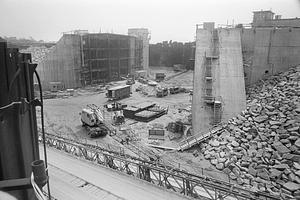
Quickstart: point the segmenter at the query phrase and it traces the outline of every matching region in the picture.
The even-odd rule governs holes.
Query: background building
[[[280,15],[275,15],[272,11],[268,10],[266,11],[260,10],[262,11],[254,11],[253,14],[253,19],[252,26],[255,27],[300,27],[300,18],[288,18],[282,19],[282,16]]]
[[[276,15],[271,11],[255,11],[253,15],[252,28],[241,28],[241,34],[242,48],[244,64],[245,80],[246,86],[250,85],[262,79],[280,72],[288,70],[289,68],[299,64],[300,62],[300,18],[296,18],[282,19],[280,15]]]
[[[206,133],[209,128],[221,122],[224,122],[238,114],[246,108],[246,100],[245,87],[280,72],[286,71],[290,68],[300,64],[300,19],[296,18],[290,19],[282,19],[278,16],[274,18],[275,14],[271,11],[259,11],[254,12],[252,26],[244,29],[243,25],[236,28],[228,27],[214,29],[214,23],[205,23],[199,28],[197,25],[196,40],[195,67],[194,74],[193,108],[192,113],[193,117],[192,121],[194,134]]]
[[[146,68],[148,64],[148,56],[145,56],[147,49],[145,46],[149,46],[139,37],[125,35],[104,33],[89,33],[86,31],[74,31],[69,33],[65,33],[62,37],[46,56],[38,65],[37,69],[40,75],[44,89],[49,89],[51,82],[60,82],[66,88],[74,88],[94,84],[118,80],[122,77],[132,73],[137,70],[140,70]],[[143,29],[144,31],[148,29]]]

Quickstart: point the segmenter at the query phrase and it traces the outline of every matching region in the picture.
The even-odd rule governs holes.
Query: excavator
[[[108,129],[104,123],[104,118],[101,111],[99,107],[94,104],[90,104],[85,107],[87,108],[83,108],[80,114],[81,118],[82,126],[86,128],[88,132],[88,135],[92,138],[98,138],[96,137],[104,136],[108,134],[110,130]]]

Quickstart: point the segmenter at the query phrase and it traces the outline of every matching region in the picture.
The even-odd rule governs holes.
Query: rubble
[[[249,89],[247,103],[247,109],[238,116],[229,120],[222,132],[219,136],[216,136],[203,145],[202,151],[205,158],[209,160],[216,168],[228,174],[231,179],[236,180],[237,183],[253,190],[266,191],[277,194],[281,191],[292,196],[300,195],[300,131],[299,127],[300,123],[300,65],[286,72],[278,74],[263,81]]]

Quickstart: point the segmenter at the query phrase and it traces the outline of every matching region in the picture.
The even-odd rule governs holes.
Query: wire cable
[[[15,105],[19,105],[23,103],[19,101],[17,102],[13,102],[9,104],[2,107],[0,107],[0,114],[2,111],[6,111],[5,110],[10,108]]]
[[[48,176],[48,165],[47,160],[46,143],[45,137],[44,122],[44,118],[43,101],[42,87],[41,83],[40,78],[36,70],[35,69],[34,73],[37,79],[40,93],[41,109],[41,119],[42,133],[43,141],[44,155],[46,171],[46,175]],[[49,199],[51,199],[50,189],[49,180],[48,178],[47,188],[48,190]]]

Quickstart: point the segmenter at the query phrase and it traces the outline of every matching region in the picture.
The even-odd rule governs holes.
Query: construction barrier
[[[281,198],[264,192],[256,192],[248,190],[234,184],[214,179],[199,175],[192,174],[182,170],[173,168],[172,167],[126,155],[121,152],[116,152],[92,145],[82,144],[75,141],[48,134],[45,141],[47,145],[78,157],[92,162],[127,174],[165,188],[197,199],[205,199],[220,200],[229,199],[231,200],[262,199],[266,200],[277,199]],[[43,142],[41,136],[40,136],[38,141]]]

